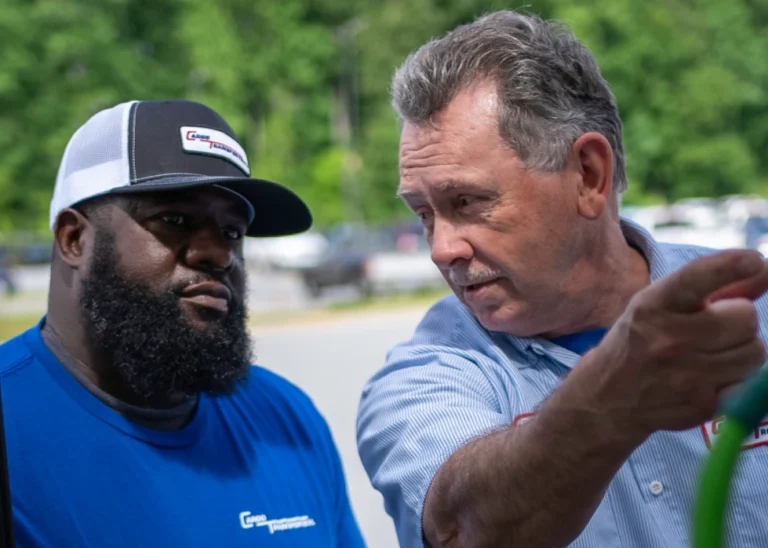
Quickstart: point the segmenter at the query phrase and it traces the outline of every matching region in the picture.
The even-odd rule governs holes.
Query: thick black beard
[[[173,394],[195,395],[201,393],[216,395],[231,393],[248,374],[251,361],[251,341],[247,331],[247,311],[242,293],[232,300],[228,314],[219,321],[212,321],[204,327],[196,327],[184,317],[177,292],[172,288],[162,292],[153,291],[149,287],[125,280],[118,271],[114,237],[102,231],[97,238],[87,279],[83,281],[80,302],[81,310],[91,344],[109,359],[125,385],[139,400],[147,401],[164,398]]]

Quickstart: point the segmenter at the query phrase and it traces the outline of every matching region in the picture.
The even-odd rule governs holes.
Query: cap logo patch
[[[186,153],[209,155],[220,157],[230,162],[244,172],[246,176],[250,176],[249,162],[244,150],[232,137],[220,131],[202,127],[184,126],[180,128],[182,147]]]

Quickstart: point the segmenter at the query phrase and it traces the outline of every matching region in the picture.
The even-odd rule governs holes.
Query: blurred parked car
[[[16,288],[11,272],[11,257],[9,252],[6,248],[0,247],[0,287],[4,288],[5,293],[9,295],[15,294]]]
[[[768,217],[750,217],[744,224],[746,247],[760,251],[764,256],[768,256]]]
[[[313,231],[289,236],[269,238],[255,238],[247,239],[245,244],[244,253],[246,260],[267,269],[276,270],[291,270],[311,267],[317,265],[327,250],[328,242],[325,236]]]
[[[722,197],[719,201],[722,209],[727,218],[731,221],[738,224],[743,225],[752,217],[764,217],[768,216],[768,200],[756,195],[747,195],[745,196],[738,195]]]
[[[335,286],[354,286],[364,296],[395,290],[410,290],[442,284],[443,279],[435,265],[431,261],[429,249],[424,238],[422,225],[410,225],[379,227],[369,227],[345,225],[329,234],[329,246],[321,261],[315,266],[301,270],[304,282],[311,296],[319,297],[324,289]]]
[[[742,248],[746,245],[744,231],[733,223],[725,223],[709,226],[699,226],[689,221],[673,221],[656,225],[654,229],[654,237],[660,242],[701,246],[716,249],[725,249]]]
[[[665,210],[665,206],[646,206],[642,207],[630,206],[622,206],[620,212],[621,216],[630,219],[652,233],[655,226],[663,216]]]
[[[52,243],[46,242],[35,243],[19,246],[15,253],[15,260],[17,264],[24,265],[47,265],[51,263],[53,246]]]
[[[312,297],[319,297],[325,288],[336,286],[355,286],[362,295],[370,296],[374,289],[369,285],[365,275],[365,268],[366,260],[374,253],[384,250],[392,244],[384,233],[377,230],[364,227],[346,230],[342,233],[336,233],[331,236],[325,252],[315,265],[300,269],[304,284]]]

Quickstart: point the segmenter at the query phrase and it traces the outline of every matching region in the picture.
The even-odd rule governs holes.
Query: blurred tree
[[[58,165],[69,137],[84,120],[100,109],[135,98],[153,98],[184,95],[186,88],[186,63],[180,47],[165,31],[167,23],[175,19],[179,6],[175,0],[35,0],[6,0],[0,4],[0,104],[0,148],[4,151],[0,160],[0,230],[44,230],[48,223],[48,206]]]
[[[354,2],[342,8],[342,2],[310,2],[306,0],[222,0],[218,2],[201,2],[185,0],[186,7],[176,30],[198,77],[188,96],[212,106],[230,121],[249,154],[254,176],[272,179],[291,187],[305,198],[320,224],[336,222],[345,217],[344,202],[350,198],[343,188],[343,161],[348,144],[334,133],[334,119],[338,107],[338,86],[342,68],[339,61],[341,52],[335,29],[353,17]]]
[[[224,0],[213,2],[180,0],[7,0],[0,4],[0,130],[0,231],[46,229],[48,204],[57,167],[69,136],[87,117],[101,108],[130,99],[185,97],[205,102],[222,113],[240,136],[250,156],[254,175],[280,181],[306,197],[320,227],[346,220],[384,221],[409,215],[396,198],[398,123],[389,104],[389,85],[394,70],[415,47],[482,13],[506,7],[506,2],[491,0]],[[768,66],[762,58],[768,47],[768,0],[668,0],[662,3],[631,0],[540,0],[527,9],[566,21],[594,52],[617,97],[624,122],[630,184],[627,202],[768,191]]]
[[[768,160],[764,152],[768,144],[768,65],[763,61],[768,45],[768,3],[764,0],[732,0],[726,3],[710,0],[673,0],[654,2],[583,0],[579,2],[558,0],[554,15],[571,24],[578,36],[595,52],[603,72],[616,94],[623,120],[630,184],[634,189],[628,198],[652,194],[671,200],[695,196],[712,196],[757,191],[768,177]]]

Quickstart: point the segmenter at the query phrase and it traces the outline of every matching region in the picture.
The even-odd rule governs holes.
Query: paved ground
[[[342,456],[353,506],[369,548],[396,548],[397,543],[392,522],[384,511],[381,497],[371,486],[357,455],[354,426],[359,396],[365,382],[373,372],[382,365],[387,350],[394,344],[410,336],[427,307],[405,309],[314,324],[297,325],[273,328],[261,328],[254,334],[257,342],[258,363],[284,376],[304,389],[312,398],[329,423]]]

